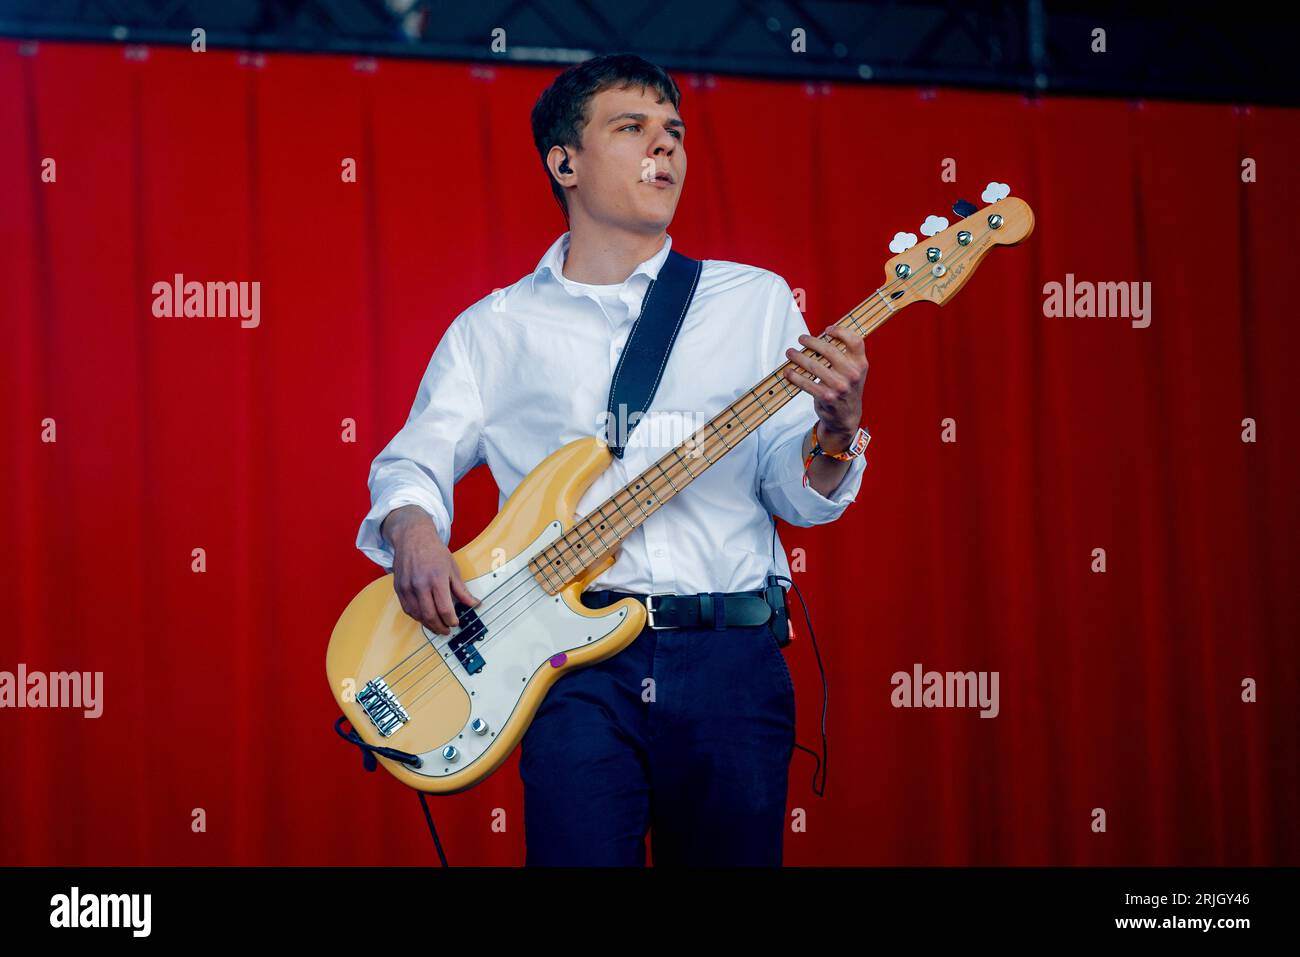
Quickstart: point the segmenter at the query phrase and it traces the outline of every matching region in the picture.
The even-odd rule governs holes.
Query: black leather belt
[[[613,590],[595,590],[582,593],[581,599],[587,607],[600,608],[626,598],[634,598],[646,605],[648,613],[648,626],[656,630],[672,628],[711,628],[717,631],[727,627],[764,625],[769,621],[773,611],[764,590],[723,593],[702,593],[683,595],[668,593],[644,594]]]

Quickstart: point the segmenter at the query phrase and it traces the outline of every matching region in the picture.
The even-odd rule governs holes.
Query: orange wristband
[[[815,422],[810,432],[813,445],[810,453],[804,460],[803,486],[807,487],[809,483],[808,472],[813,459],[819,454],[840,461],[850,461],[864,451],[870,439],[870,435],[865,429],[859,428],[854,438],[847,449],[842,452],[827,452],[821,446],[816,433],[817,423]]]

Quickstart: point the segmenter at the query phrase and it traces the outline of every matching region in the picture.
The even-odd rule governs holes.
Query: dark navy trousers
[[[567,673],[551,687],[521,743],[520,772],[525,794],[526,865],[533,866],[645,866],[647,830],[655,866],[780,866],[782,859],[789,771],[795,740],[795,694],[783,652],[766,625],[723,629],[644,629],[627,648],[602,662]]]

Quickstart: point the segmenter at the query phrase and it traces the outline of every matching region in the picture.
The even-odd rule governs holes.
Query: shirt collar
[[[562,274],[562,267],[569,248],[571,232],[565,231],[550,247],[539,262],[536,269],[530,276],[530,288],[535,290],[537,281],[549,272],[554,279],[568,281]],[[629,280],[639,274],[644,274],[652,280],[656,278],[671,249],[672,237],[665,232],[665,239],[661,248],[656,254],[639,264],[628,277]]]

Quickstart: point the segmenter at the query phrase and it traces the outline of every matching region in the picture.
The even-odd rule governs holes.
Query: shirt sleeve
[[[841,481],[828,498],[803,481],[804,472],[802,451],[804,439],[817,420],[813,397],[802,389],[758,429],[758,496],[769,512],[793,525],[805,527],[835,521],[856,498],[867,463],[865,453],[855,456]],[[766,375],[787,362],[786,347],[802,348],[797,337],[810,333],[786,280],[776,276],[765,319],[763,353],[766,363],[760,375]]]
[[[483,462],[483,406],[472,366],[461,338],[462,328],[454,322],[437,346],[424,373],[406,423],[372,462],[368,482],[372,506],[361,525],[356,543],[359,550],[387,570],[393,566],[393,549],[380,533],[382,522],[393,509],[405,505],[418,505],[430,515],[441,539],[449,544],[453,514],[453,486],[474,467]]]

